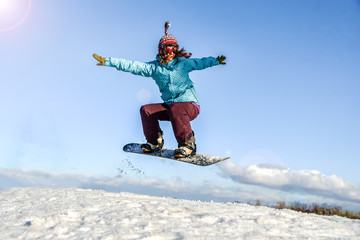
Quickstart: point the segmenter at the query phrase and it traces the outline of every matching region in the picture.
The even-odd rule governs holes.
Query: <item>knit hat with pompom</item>
[[[162,47],[168,44],[171,44],[178,45],[178,43],[176,39],[173,35],[167,33],[168,27],[169,29],[171,25],[170,22],[166,22],[165,25],[165,35],[160,39],[159,43],[159,47]]]
[[[162,49],[166,49],[166,53],[169,54],[172,50],[172,48],[165,47],[168,45],[177,46],[175,47],[179,48],[178,43],[176,39],[173,35],[167,33],[167,31],[170,27],[171,26],[170,22],[166,22],[165,25],[165,35],[160,39],[158,47],[159,47],[159,54],[160,54]],[[191,53],[183,53],[183,57],[188,58],[191,56]]]

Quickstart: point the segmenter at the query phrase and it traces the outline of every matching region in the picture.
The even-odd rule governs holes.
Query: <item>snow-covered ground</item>
[[[286,239],[360,239],[360,221],[334,216],[321,216],[313,214],[305,214],[287,210],[281,210],[265,207],[257,207],[245,204],[233,203],[219,203],[184,200],[127,193],[110,193],[105,191],[71,188],[14,188],[0,191],[0,239],[7,239],[153,239]]]

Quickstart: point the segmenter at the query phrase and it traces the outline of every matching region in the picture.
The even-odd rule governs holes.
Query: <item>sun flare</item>
[[[0,32],[8,31],[13,29],[17,27],[23,23],[29,14],[31,7],[32,0],[0,0]]]
[[[1,12],[8,9],[11,4],[11,0],[0,0],[0,12]]]

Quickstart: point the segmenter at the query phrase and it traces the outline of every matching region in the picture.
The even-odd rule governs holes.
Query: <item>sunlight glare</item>
[[[0,12],[8,9],[10,5],[11,1],[12,0],[0,0]]]
[[[22,24],[26,19],[29,14],[31,8],[32,0],[0,0],[0,32],[10,31],[10,30],[14,29]]]

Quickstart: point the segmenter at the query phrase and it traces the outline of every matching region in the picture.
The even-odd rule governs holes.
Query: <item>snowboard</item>
[[[131,153],[147,155],[151,156],[164,158],[183,162],[193,164],[200,166],[207,166],[226,160],[230,158],[231,157],[221,157],[209,155],[200,154],[196,154],[193,156],[186,158],[175,158],[174,155],[174,150],[172,149],[168,149],[164,148],[160,151],[151,153],[144,153],[141,148],[141,144],[137,143],[128,143],[130,144],[126,144],[123,148],[123,151]]]

